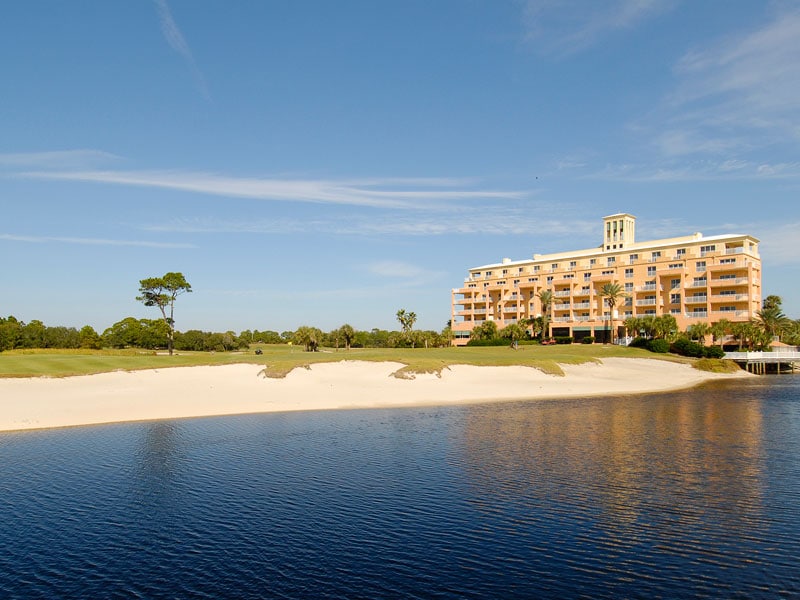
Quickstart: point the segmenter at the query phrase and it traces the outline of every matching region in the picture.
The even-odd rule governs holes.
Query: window
[[[696,264],[696,269],[698,272],[702,272],[706,270],[706,261],[697,261]]]
[[[602,275],[613,275],[614,273],[614,271],[612,270],[604,270],[603,272],[602,270]]]
[[[683,268],[683,264],[681,263],[671,263],[668,268],[674,270]]]
[[[681,249],[677,249],[676,254],[677,257],[680,257],[685,256],[686,252],[686,249],[684,248],[679,248]]]
[[[736,259],[734,258],[725,258],[727,259],[722,259],[720,260],[720,264],[734,264],[736,263]]]
[[[638,260],[639,259],[639,255],[637,254],[633,254],[629,255],[629,261],[632,263]]]
[[[569,266],[571,268],[575,268],[577,265],[577,261],[570,261]]]
[[[701,255],[704,254],[711,252],[714,252],[716,249],[715,245],[708,245],[704,246],[701,246]]]
[[[673,304],[680,304],[681,300],[681,294],[670,294],[670,303]]]
[[[593,259],[595,258],[591,259],[590,260],[589,262],[590,266],[595,266],[597,263],[597,259]]]
[[[587,281],[591,279],[591,273],[584,273],[584,281]]]
[[[607,260],[607,266],[609,266],[613,265],[616,261],[616,257],[608,257]]]
[[[548,276],[546,279],[546,280],[548,284],[552,283],[552,282],[554,278],[553,276]]]
[[[675,289],[680,288],[681,280],[679,279],[671,279],[670,283],[670,287],[671,289]]]
[[[655,251],[651,253],[651,256],[652,260],[656,260],[661,258],[661,252],[659,251]]]
[[[626,279],[627,278],[633,278],[634,276],[634,269],[632,268],[626,268],[624,274]]]
[[[656,267],[652,266],[649,266],[647,269],[647,274],[649,277],[654,276],[655,276],[656,272]]]
[[[540,267],[539,265],[535,265],[533,268],[533,271],[536,272],[540,271]]]
[[[552,263],[551,265],[551,269],[553,270],[557,270],[559,267],[559,263]]]
[[[624,287],[624,291],[627,293],[633,292],[633,283],[631,282],[627,282],[629,283],[625,283]]]

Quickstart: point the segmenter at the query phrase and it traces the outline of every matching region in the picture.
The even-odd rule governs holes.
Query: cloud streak
[[[800,46],[800,10],[796,9],[776,15],[773,20],[747,33],[728,37],[709,46],[686,53],[674,68],[677,85],[656,115],[665,125],[656,138],[656,144],[666,156],[681,156],[695,154],[720,155],[736,152],[749,152],[783,143],[796,144],[800,139]]]
[[[595,220],[562,220],[532,213],[528,208],[493,210],[491,219],[487,219],[485,209],[460,208],[457,214],[439,211],[404,215],[394,215],[390,218],[370,218],[363,215],[341,219],[271,219],[244,221],[226,221],[198,218],[178,220],[167,223],[158,223],[144,227],[145,231],[161,233],[252,234],[280,234],[311,233],[348,236],[357,235],[378,237],[388,235],[413,237],[455,235],[531,235],[531,231],[543,235],[554,236],[595,235],[597,227]]]
[[[55,169],[77,169],[90,167],[118,160],[120,157],[106,152],[89,149],[73,149],[75,150],[20,153],[0,153],[0,167],[19,168]]]
[[[676,2],[669,0],[614,0],[602,2],[586,2],[582,0],[527,0],[523,6],[523,19],[526,30],[526,41],[537,46],[547,53],[565,56],[580,52],[596,44],[603,38],[619,30],[630,29],[673,8]]]
[[[193,244],[181,243],[123,240],[117,240],[93,238],[62,237],[52,236],[30,236],[0,233],[0,240],[13,242],[34,243],[40,244],[47,243],[59,243],[83,245],[102,246],[141,247],[149,248],[172,249],[189,249],[197,247]]]
[[[449,184],[457,184],[458,180],[431,179],[428,188],[419,189],[426,179],[370,179],[350,181],[253,178],[239,178],[199,172],[142,171],[36,171],[19,174],[28,178],[87,182],[159,188],[227,197],[237,197],[264,200],[365,206],[391,208],[430,207],[431,203],[484,199],[518,199],[524,197],[525,193],[517,191],[458,189],[441,189]]]
[[[188,44],[182,33],[175,22],[166,0],[154,0],[158,14],[161,28],[164,37],[171,48],[181,55],[189,67],[198,87],[206,99],[210,99],[210,95],[208,89],[204,76],[198,67]]]

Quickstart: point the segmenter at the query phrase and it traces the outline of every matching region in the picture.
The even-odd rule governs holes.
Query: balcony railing
[[[716,278],[711,280],[711,286],[737,285],[745,285],[749,281],[747,277],[738,277],[736,278]]]
[[[692,311],[690,312],[686,312],[685,315],[688,318],[703,318],[703,319],[708,317],[708,312],[706,311]]]
[[[639,292],[652,291],[660,291],[658,285],[656,284],[644,284],[646,285],[636,286],[635,291]]]
[[[702,303],[703,304],[707,303],[708,299],[708,295],[700,295],[696,296],[688,296],[684,299],[686,304],[698,304]]]
[[[636,306],[656,306],[657,304],[657,300],[655,299],[646,299],[642,300],[637,300],[636,302]]]
[[[744,252],[744,248],[742,247],[739,247],[735,248],[728,248],[724,251],[726,255],[739,254],[743,254]]]
[[[687,288],[704,288],[708,287],[708,281],[706,280],[701,280],[699,281],[695,281],[689,282],[684,286]]]
[[[745,310],[738,310],[734,311],[726,310],[724,311],[712,311],[713,315],[721,317],[738,317],[736,318],[745,317],[749,317],[750,315],[749,311]]]
[[[725,302],[723,301],[737,302],[748,301],[750,297],[746,294],[733,294],[731,295],[725,294],[712,295],[712,301],[717,302]]]
[[[569,297],[571,293],[570,290],[563,290],[561,291],[557,291],[553,292],[553,297],[559,298],[568,297]]]

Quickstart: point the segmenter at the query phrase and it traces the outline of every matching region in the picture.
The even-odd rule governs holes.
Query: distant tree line
[[[347,323],[326,333],[315,327],[304,325],[293,331],[254,330],[215,332],[196,330],[174,331],[173,347],[178,351],[214,351],[221,352],[246,349],[252,344],[293,344],[309,350],[316,350],[323,347],[335,349],[364,348],[438,347],[449,345],[452,338],[449,327],[440,332],[429,330],[390,331],[376,328],[366,331],[357,330]],[[81,328],[58,326],[47,326],[37,319],[26,323],[10,316],[0,319],[0,350],[41,348],[64,349],[138,348],[154,350],[169,348],[170,328],[164,319],[141,319],[127,317],[115,323],[99,335],[89,324]]]

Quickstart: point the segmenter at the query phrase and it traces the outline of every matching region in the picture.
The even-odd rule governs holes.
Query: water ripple
[[[401,410],[350,411],[218,418],[58,430],[0,435],[0,545],[0,598],[102,597],[117,598],[614,598],[770,598],[800,594],[800,401],[800,379],[784,378],[774,386],[763,378],[749,384],[651,396]]]

